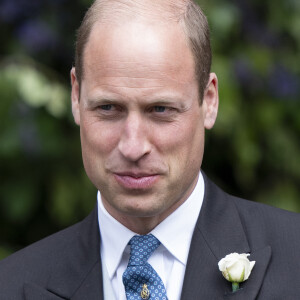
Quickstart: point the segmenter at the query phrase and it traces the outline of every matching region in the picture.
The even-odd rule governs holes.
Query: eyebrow
[[[159,94],[146,97],[141,97],[144,101],[140,102],[140,104],[145,106],[150,105],[176,105],[181,107],[179,108],[184,108],[187,104],[183,97],[181,97],[178,95],[172,95],[169,93],[162,93],[160,96]],[[122,99],[122,96],[112,94],[108,93],[102,93],[104,94],[99,93],[97,96],[97,94],[93,96],[87,98],[86,103],[86,107],[93,108],[100,105],[105,104],[120,104],[120,105],[124,104],[125,105],[129,103],[127,101]]]
[[[114,104],[118,102],[120,102],[120,100],[115,97],[111,95],[104,95],[99,94],[91,97],[87,97],[85,104],[85,107],[92,108],[94,108],[100,105],[105,104]]]

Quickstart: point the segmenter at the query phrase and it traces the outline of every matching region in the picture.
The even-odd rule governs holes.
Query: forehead
[[[122,26],[113,24],[101,23],[96,23],[93,28],[84,53],[84,67],[86,76],[100,72],[127,71],[127,68],[135,69],[136,74],[141,73],[145,74],[146,69],[151,75],[151,72],[161,71],[165,70],[173,73],[173,76],[194,77],[194,60],[185,35],[181,27],[178,23],[169,24],[149,22],[138,20],[124,22]]]

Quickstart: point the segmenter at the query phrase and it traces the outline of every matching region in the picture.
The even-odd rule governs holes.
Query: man
[[[233,197],[220,190],[200,171],[204,147],[204,130],[212,128],[216,119],[218,106],[218,83],[216,75],[210,72],[211,58],[207,21],[200,8],[191,1],[141,0],[97,0],[87,13],[78,33],[75,67],[71,70],[72,92],[72,109],[75,121],[80,127],[83,161],[88,177],[99,190],[97,207],[84,221],[28,247],[6,259],[0,263],[0,299],[54,300],[63,299],[107,299],[183,299],[298,299],[300,294],[299,232],[300,220],[298,215]],[[250,260],[255,262],[250,278],[242,284],[237,292],[232,293],[230,283],[225,280],[218,268],[218,260],[233,252],[250,254]]]

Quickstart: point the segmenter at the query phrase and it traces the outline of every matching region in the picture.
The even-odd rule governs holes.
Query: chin
[[[131,205],[127,206],[122,209],[124,215],[125,213],[127,216],[136,217],[153,217],[161,215],[164,211],[164,208],[154,203],[144,203],[144,205],[141,205],[140,203],[137,205]]]

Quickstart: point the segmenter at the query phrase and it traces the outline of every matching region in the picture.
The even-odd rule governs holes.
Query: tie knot
[[[129,261],[128,266],[141,265],[145,264],[154,251],[157,249],[160,244],[159,240],[151,234],[147,235],[136,235],[129,240],[130,250],[130,257]]]

